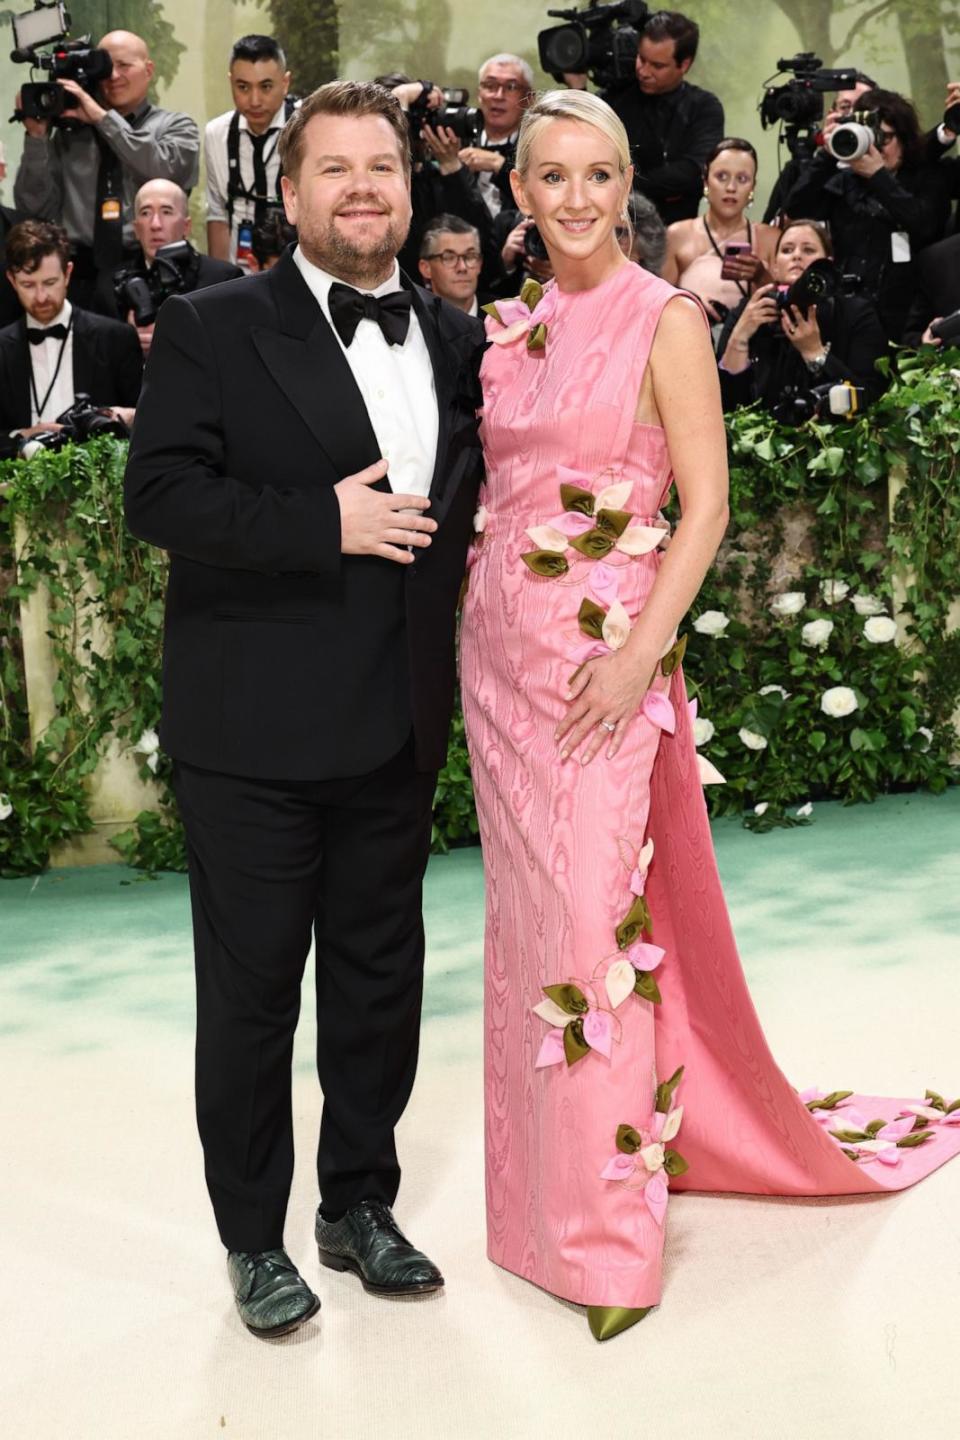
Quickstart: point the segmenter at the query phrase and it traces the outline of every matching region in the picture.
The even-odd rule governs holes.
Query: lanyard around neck
[[[41,403],[38,396],[31,354],[30,359],[30,383],[32,400],[36,408],[37,423],[41,423],[41,418],[55,386],[62,364],[68,340],[72,329],[73,314],[72,312],[67,327],[67,333],[61,341],[58,357],[52,378]]]

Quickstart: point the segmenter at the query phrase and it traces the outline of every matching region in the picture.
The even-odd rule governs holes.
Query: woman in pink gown
[[[587,1309],[592,1333],[602,1340],[634,1323],[659,1301],[668,1194],[686,1189],[780,1195],[835,1195],[903,1189],[960,1151],[960,1109],[938,1096],[903,1100],[793,1090],[768,1050],[745,983],[718,881],[676,634],[713,558],[726,522],[725,439],[707,330],[692,300],[624,259],[614,236],[631,183],[627,142],[619,121],[597,97],[573,90],[545,95],[525,116],[513,179],[520,208],[533,216],[545,240],[557,280],[497,306],[483,368],[486,481],[462,622],[462,688],[486,870],[485,1102],[488,1251],[493,1262]],[[683,516],[666,551],[659,511],[675,479]]]

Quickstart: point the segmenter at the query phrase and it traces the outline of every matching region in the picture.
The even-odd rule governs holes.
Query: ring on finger
[[[610,732],[614,732],[616,728],[616,724],[606,720],[601,720],[599,723],[601,727]]]

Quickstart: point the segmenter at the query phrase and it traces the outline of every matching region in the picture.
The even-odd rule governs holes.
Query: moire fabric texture
[[[489,1256],[494,1262],[573,1302],[640,1307],[659,1303],[667,1194],[685,1189],[779,1195],[837,1195],[905,1188],[960,1151],[959,1113],[930,1106],[927,1117],[906,1109],[925,1098],[885,1099],[794,1090],[771,1056],[745,983],[717,873],[681,668],[653,683],[658,700],[634,719],[616,758],[561,762],[553,733],[565,710],[566,683],[585,653],[617,648],[624,638],[621,607],[634,622],[652,589],[662,550],[645,547],[672,482],[664,432],[632,418],[660,315],[676,290],[635,266],[625,264],[594,290],[559,294],[540,311],[550,315],[544,349],[529,350],[522,337],[488,348],[482,370],[487,477],[463,616],[462,686],[487,878],[485,1017],[486,1183]],[[819,1076],[814,1054],[808,1081],[851,1086],[851,1076]],[[644,998],[653,977],[661,1001]],[[504,329],[491,319],[491,339]]]

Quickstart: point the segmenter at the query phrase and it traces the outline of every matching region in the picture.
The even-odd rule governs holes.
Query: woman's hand
[[[526,231],[533,222],[528,218],[524,218],[510,231],[501,251],[501,258],[505,271],[512,272],[524,255],[524,238]]]
[[[869,178],[885,168],[884,158],[880,151],[875,145],[871,144],[868,150],[862,155],[849,163],[849,169],[855,174],[863,178]]]
[[[569,705],[567,715],[558,727],[555,736],[560,747],[562,760],[567,760],[583,742],[587,742],[580,758],[583,765],[588,764],[603,746],[607,746],[607,758],[613,758],[620,749],[629,724],[639,710],[652,678],[656,663],[638,665],[637,656],[617,651],[608,655],[589,660],[572,675],[569,684]]]
[[[815,305],[810,305],[806,316],[793,307],[789,307],[782,313],[781,324],[785,336],[805,360],[809,360],[821,354],[825,348],[818,322]]]
[[[776,287],[773,283],[761,287],[751,296],[731,333],[731,340],[749,341],[763,325],[776,322],[779,312],[776,297]]]

